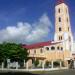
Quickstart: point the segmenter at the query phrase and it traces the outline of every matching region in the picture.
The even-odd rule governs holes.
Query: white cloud
[[[73,33],[74,37],[74,41],[75,39],[75,32]]]
[[[25,22],[26,23],[20,22],[15,26],[9,26],[4,29],[0,30],[0,42],[8,41],[11,42],[24,43],[28,43],[37,42],[41,40],[41,42],[44,38],[45,37],[47,36],[50,31],[51,25],[51,23],[47,15],[45,14],[41,17],[40,18],[37,22],[36,22],[32,24]]]

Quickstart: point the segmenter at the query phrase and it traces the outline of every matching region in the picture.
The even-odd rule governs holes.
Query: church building
[[[23,45],[23,48],[27,48],[29,53],[29,59],[27,63],[28,65],[28,67],[32,67],[34,62],[34,60],[38,60],[39,62],[38,66],[42,66],[44,68],[46,63],[48,62],[50,63],[52,68],[54,67],[53,63],[56,61],[58,61],[60,65],[58,66],[62,66],[62,61],[64,65],[64,66],[68,67],[69,63],[70,60],[73,59],[72,53],[73,49],[73,36],[72,34],[70,22],[69,11],[68,7],[64,1],[65,0],[57,0],[57,3],[55,7],[55,28],[54,41],[41,42],[29,45]]]

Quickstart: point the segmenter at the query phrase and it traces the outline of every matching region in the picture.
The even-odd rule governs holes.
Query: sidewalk
[[[67,67],[64,67],[60,68],[53,68],[41,69],[1,69],[0,67],[0,72],[25,72],[38,71],[49,71],[58,70],[69,69]]]

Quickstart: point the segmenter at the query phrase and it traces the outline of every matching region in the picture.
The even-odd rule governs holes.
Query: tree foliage
[[[23,46],[21,44],[11,43],[2,43],[4,44],[0,44],[0,60],[1,62],[6,60],[7,59],[11,59],[11,61],[23,61],[24,59],[27,60],[28,58],[27,59],[28,54],[27,49],[21,47]]]

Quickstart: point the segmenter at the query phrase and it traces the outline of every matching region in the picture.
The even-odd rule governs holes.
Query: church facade
[[[27,48],[29,53],[29,59],[27,63],[28,66],[26,67],[32,67],[34,62],[34,60],[38,60],[39,62],[38,66],[40,66],[40,65],[44,68],[46,63],[49,62],[50,62],[52,68],[54,65],[52,64],[56,61],[59,61],[60,66],[62,66],[62,61],[64,65],[64,66],[68,66],[69,64],[69,60],[73,59],[72,53],[73,49],[73,37],[71,29],[70,20],[68,7],[64,2],[64,0],[58,0],[57,5],[55,7],[55,28],[54,41],[41,42],[29,45],[23,45],[23,48]]]

